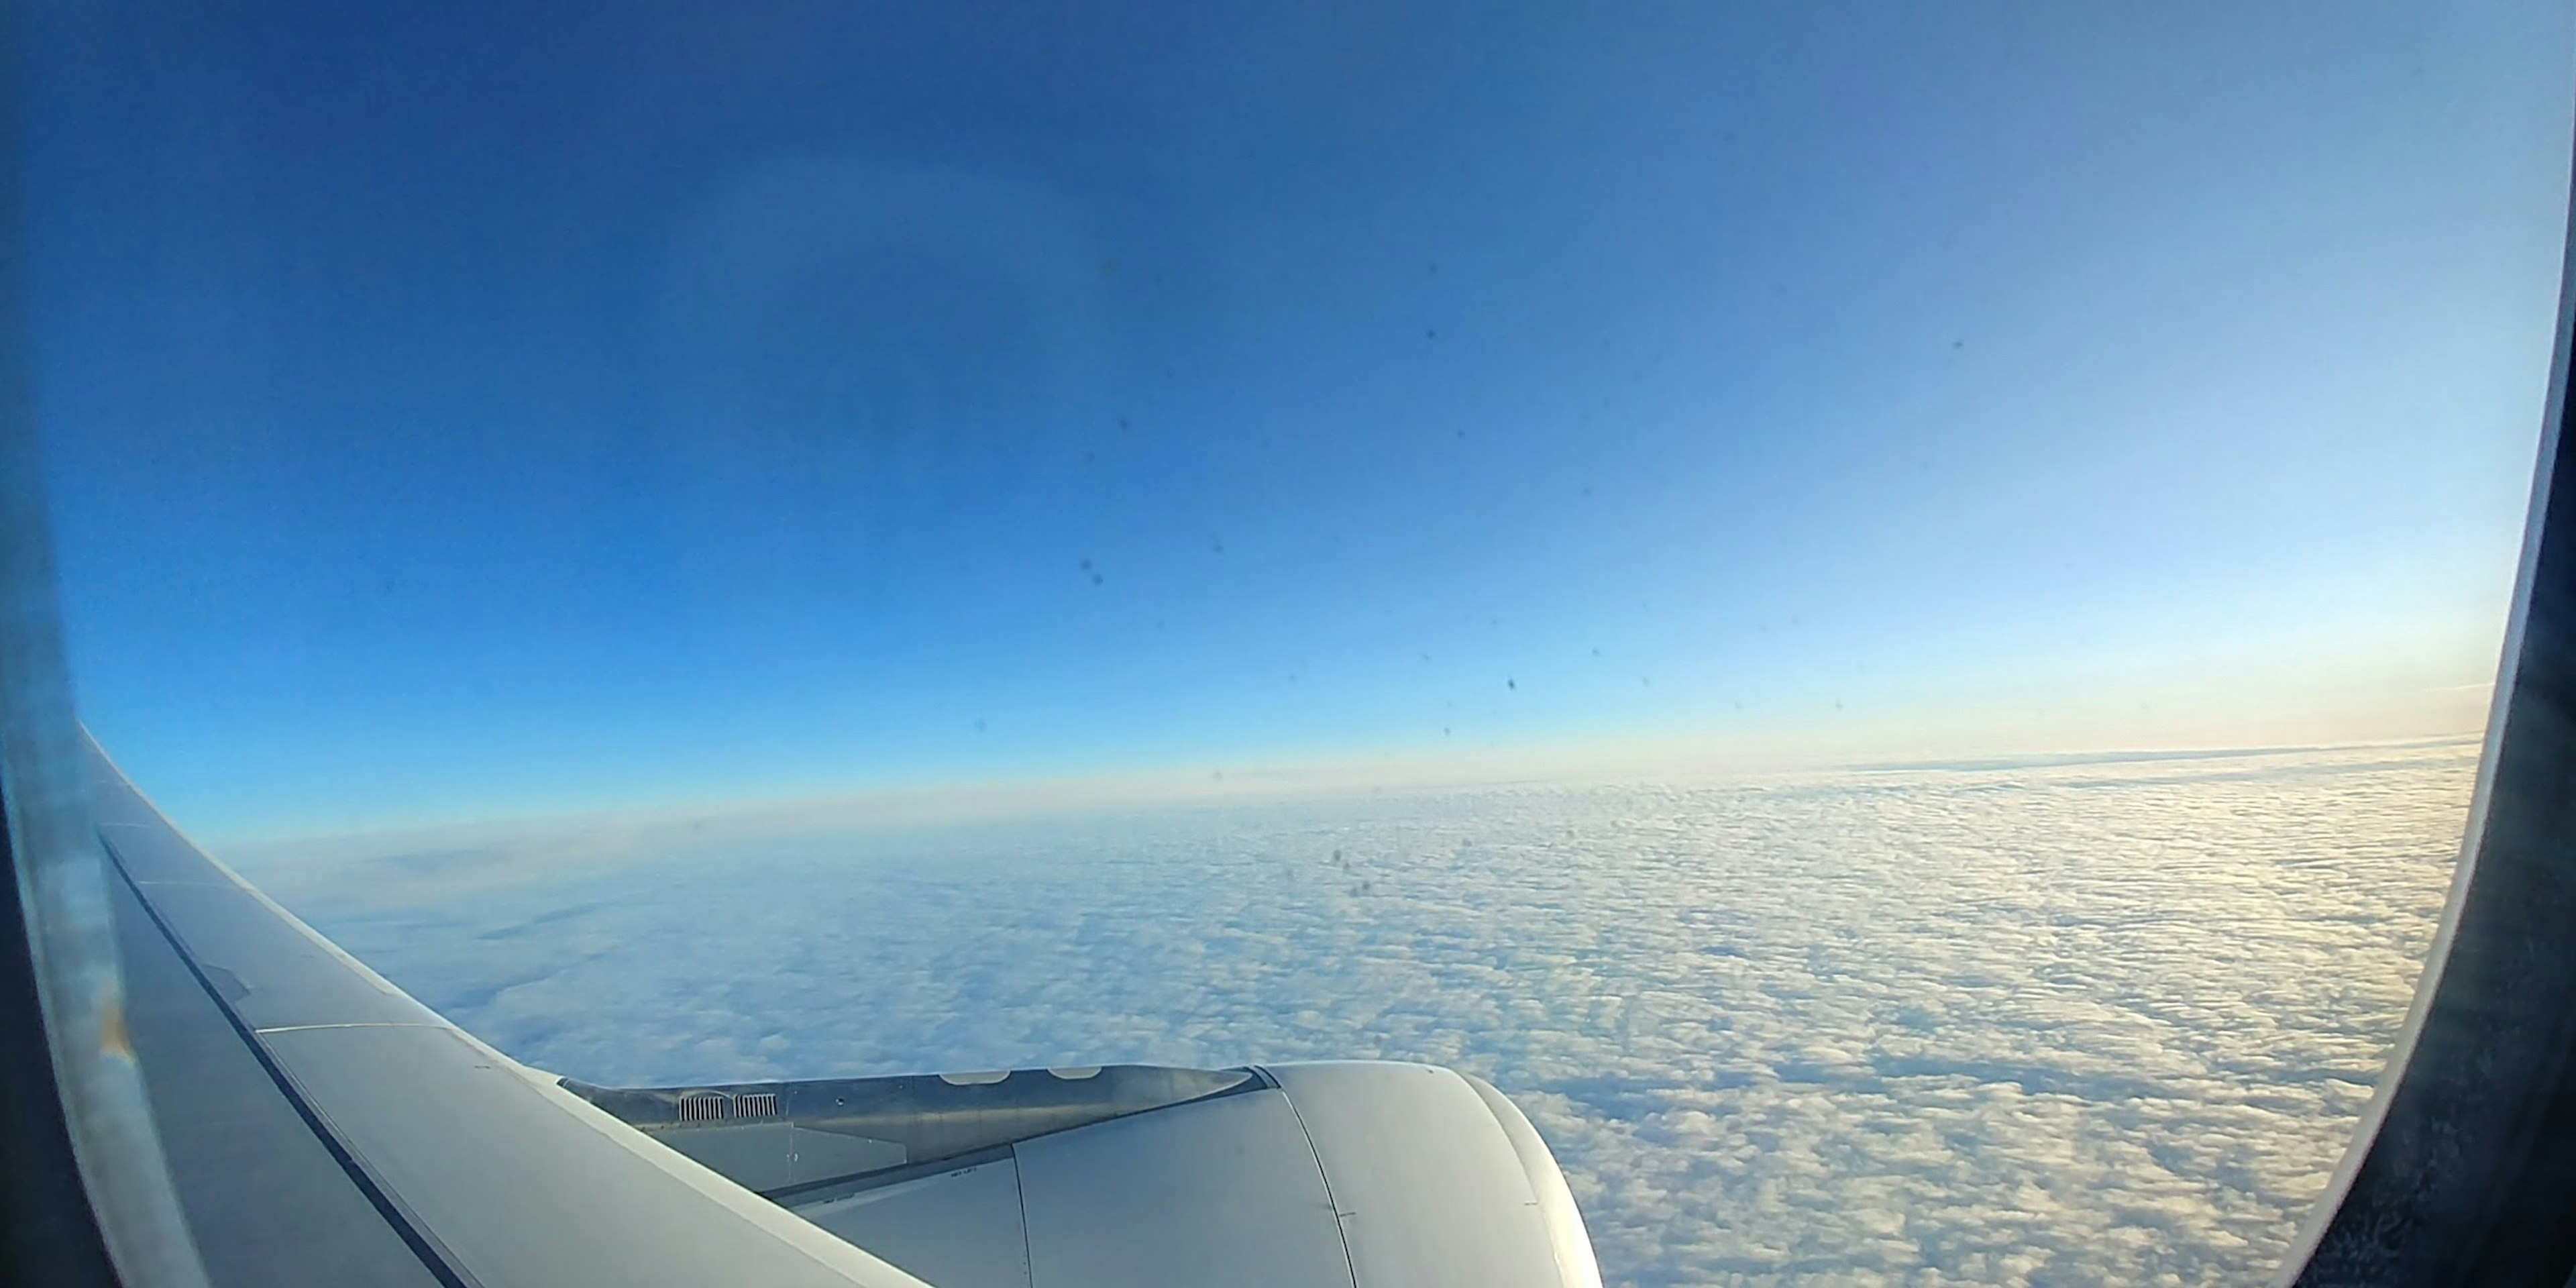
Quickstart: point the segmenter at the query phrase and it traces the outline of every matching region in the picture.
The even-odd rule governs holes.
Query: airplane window
[[[1129,1064],[1212,1072],[1364,1059],[1456,1068],[1508,1096],[1561,1167],[1604,1283],[2204,1284],[2273,1274],[2371,1102],[2443,914],[2480,761],[2548,390],[2576,97],[2559,6],[2106,9],[1145,6],[1106,13],[678,1],[630,6],[39,6],[17,20],[26,318],[77,713],[119,770],[186,836],[429,1010],[621,1118],[649,1100],[662,1138],[797,1114],[820,1080],[1048,1069],[1069,1088]],[[964,1175],[1004,1145],[881,1135],[849,1176]],[[934,1283],[899,1231],[876,1245],[700,1152],[697,1161]],[[251,1045],[270,1039],[217,960],[191,962]],[[133,922],[203,954],[140,875]],[[376,1197],[424,1181],[343,1141]],[[266,1064],[295,1095],[330,1094],[280,1050]],[[1362,1183],[1315,1147],[1339,1211]]]

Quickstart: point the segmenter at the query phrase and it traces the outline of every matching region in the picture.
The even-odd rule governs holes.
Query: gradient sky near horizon
[[[2495,662],[2544,396],[2568,189],[2571,21],[2562,6],[1810,6],[1125,8],[1077,15],[849,4],[254,6],[201,22],[108,2],[33,10],[20,86],[31,311],[72,660],[83,718],[180,823],[212,841],[570,809],[1153,770],[1196,779],[1284,764],[1574,769],[1651,751],[1679,763],[2408,737],[2475,729]]]

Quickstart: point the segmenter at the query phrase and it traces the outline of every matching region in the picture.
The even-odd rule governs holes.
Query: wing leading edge
[[[792,1285],[798,1288],[923,1288],[909,1275],[626,1127],[601,1110],[464,1033],[347,955],[185,840],[101,753],[94,756],[93,812],[119,876],[131,1027],[191,1229],[218,1284],[309,1282],[474,1285]]]

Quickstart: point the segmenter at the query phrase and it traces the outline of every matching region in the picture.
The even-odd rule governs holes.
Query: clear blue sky
[[[210,840],[515,813],[944,782],[1480,754],[1566,765],[1607,748],[2039,749],[2442,732],[2474,722],[2529,485],[2567,189],[2571,31],[2563,6],[1694,5],[1605,9],[1140,6],[1077,16],[898,5],[283,4],[241,7],[218,29],[115,4],[39,6],[23,73],[37,359],[81,712],[148,791]]]

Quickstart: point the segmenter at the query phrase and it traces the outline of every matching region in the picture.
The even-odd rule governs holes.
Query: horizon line
[[[1158,767],[1088,775],[1056,774],[867,785],[844,790],[704,799],[680,803],[545,810],[331,831],[209,838],[204,844],[268,855],[275,862],[291,852],[361,843],[458,841],[606,830],[650,832],[676,827],[702,831],[712,824],[812,822],[869,805],[886,810],[866,825],[894,828],[940,826],[1130,808],[1183,809],[1426,792],[1524,787],[1726,783],[1836,773],[1880,775],[1993,772],[2122,764],[2236,759],[2379,749],[2394,750],[2476,745],[2486,733],[2475,729],[2409,737],[2222,745],[2128,746],[1909,759],[1779,758],[1765,766],[1701,749],[1699,755],[1636,753],[1627,765],[1520,754],[1488,754],[1434,764],[1382,755],[1372,763],[1337,758],[1272,762],[1228,771]]]

